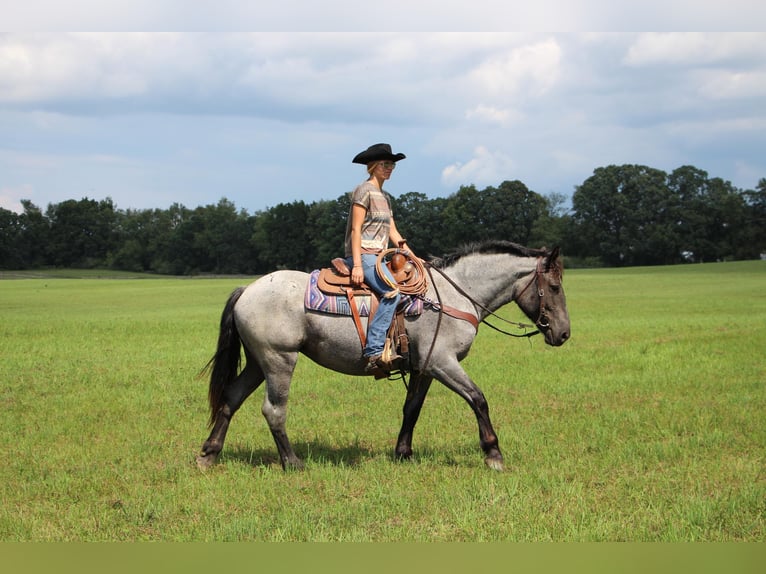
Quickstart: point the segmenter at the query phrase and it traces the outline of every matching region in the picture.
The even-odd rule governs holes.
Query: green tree
[[[481,219],[489,230],[489,238],[510,240],[525,245],[529,245],[532,237],[532,232],[536,222],[548,213],[549,205],[545,198],[539,194],[530,190],[519,180],[502,182],[497,189],[490,187],[481,192],[483,198]]]
[[[734,188],[731,183],[718,178],[709,178],[707,172],[691,166],[682,166],[672,172],[668,178],[669,189],[676,197],[675,222],[679,237],[679,248],[686,260],[701,261],[712,261],[734,257],[742,249],[738,246],[745,243],[748,232],[743,223],[747,218],[747,207],[744,195]]]
[[[676,234],[674,230],[676,212],[673,199],[666,184],[667,175],[663,171],[639,165],[611,166],[599,168],[581,185],[577,187],[573,195],[574,220],[581,237],[581,255],[601,257],[607,264],[613,266],[654,264],[665,263],[678,251]]]
[[[151,225],[156,226],[156,233],[152,234],[150,270],[162,274],[176,275],[185,273],[191,262],[192,268],[196,267],[188,258],[187,228],[183,225],[191,217],[192,211],[183,205],[175,202],[166,210],[157,210],[151,218]]]
[[[195,210],[193,218],[199,217],[201,224],[193,239],[193,250],[200,257],[202,270],[215,273],[237,273],[242,271],[245,263],[249,257],[250,229],[246,211],[238,212],[235,205],[226,198],[222,198],[216,205],[209,205]]]
[[[326,200],[313,203],[308,207],[307,232],[311,247],[309,252],[314,258],[306,262],[306,266],[312,268],[327,267],[332,259],[344,256],[344,240],[350,205],[350,198],[348,194],[344,194],[334,200]]]
[[[19,214],[14,212],[0,207],[0,269],[23,269],[25,265],[22,248],[22,229]]]
[[[545,196],[545,210],[533,224],[528,245],[534,247],[548,246],[546,247],[561,246],[574,252],[574,247],[569,245],[569,230],[571,226],[571,215],[566,207],[567,199],[562,193],[551,193]]]
[[[471,242],[492,239],[500,239],[513,241],[523,244],[528,244],[536,221],[546,213],[547,205],[545,198],[530,190],[519,180],[501,182],[500,187],[488,187],[480,192],[473,186],[463,186],[454,194],[448,197],[443,212],[443,224],[450,248]]]
[[[176,206],[169,220],[172,231],[171,236],[164,249],[166,254],[162,266],[167,271],[177,274],[211,273],[228,274],[247,272],[251,270],[253,257],[250,243],[251,221],[246,211],[238,212],[234,204],[226,198],[221,198],[218,203],[198,207],[193,210],[187,210],[181,206]]]
[[[117,215],[111,198],[100,201],[84,198],[78,201],[67,200],[58,204],[48,206],[46,216],[50,223],[49,246],[51,264],[60,267],[76,267],[91,268],[106,265],[111,253],[117,246],[116,220]]]
[[[23,268],[32,268],[50,265],[50,259],[48,255],[48,248],[50,244],[50,226],[49,222],[40,209],[29,200],[21,199],[23,211],[19,218],[22,234],[20,238],[21,243],[20,248],[23,256]]]
[[[675,220],[679,238],[679,249],[684,260],[693,260],[713,251],[713,238],[707,237],[706,210],[705,206],[707,202],[708,172],[689,165],[676,168],[668,177],[668,188],[676,198],[676,207]]]
[[[448,242],[449,238],[443,226],[442,214],[445,203],[443,198],[429,199],[424,193],[408,192],[392,199],[392,206],[397,227],[403,236],[408,240],[408,244],[417,256],[424,258],[431,256],[443,256],[448,249]]]
[[[257,254],[259,265],[259,270],[264,272],[279,269],[292,269],[310,271],[310,262],[318,260],[309,234],[309,207],[304,201],[296,201],[288,204],[282,203],[270,209],[256,214],[255,221],[255,228],[251,242]]]
[[[766,252],[766,178],[761,178],[755,190],[749,190],[744,192],[743,196],[746,204],[745,231],[742,238],[742,256],[745,258],[757,258]]]
[[[738,250],[738,245],[742,243],[745,236],[746,205],[744,196],[728,181],[718,178],[713,178],[708,181],[706,200],[704,211],[706,218],[705,235],[711,239],[712,251],[707,254],[705,260],[727,260],[734,259]]]
[[[479,218],[479,214],[481,210],[481,195],[474,185],[461,186],[457,192],[447,197],[442,214],[442,230],[446,249],[450,251],[461,245],[470,243],[478,240],[485,239]]]

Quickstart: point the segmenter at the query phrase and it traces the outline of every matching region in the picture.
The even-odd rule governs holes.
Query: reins
[[[429,263],[425,263],[431,276],[430,270],[434,269],[452,285],[456,290],[460,294],[469,300],[475,306],[485,311],[488,316],[492,316],[508,324],[524,329],[534,328],[536,325],[508,320],[500,316],[473,298],[443,271],[438,268],[434,267]],[[485,318],[480,321],[493,329],[503,334],[518,338],[531,337],[539,333],[539,330],[520,334],[507,332],[489,323]],[[437,290],[437,299],[441,303]],[[522,290],[522,294],[529,285],[529,284]],[[537,274],[530,283],[535,281]],[[539,267],[539,258],[538,260],[538,269]]]
[[[434,269],[452,285],[456,290],[460,294],[470,301],[474,306],[483,309],[487,314],[487,316],[493,316],[507,323],[523,329],[534,328],[534,325],[512,321],[501,317],[473,298],[443,271],[427,262],[423,262],[423,266],[428,273],[432,285],[436,294],[436,304],[421,295],[417,296],[438,310],[438,315],[437,324],[431,344],[422,367],[419,372],[421,373],[425,371],[430,361],[440,329],[442,319],[445,312],[439,291],[433,278],[432,269]],[[520,334],[508,332],[488,322],[485,318],[480,321],[493,329],[505,335],[520,338],[526,337],[528,338],[540,333],[539,329],[531,332]],[[537,272],[530,282],[530,284],[536,280],[538,274]],[[405,387],[408,388],[406,377],[404,380]],[[538,273],[540,268],[539,259],[538,260]],[[541,298],[541,310],[544,305]],[[522,290],[522,294],[529,285],[529,284]],[[474,326],[478,329],[478,321]]]

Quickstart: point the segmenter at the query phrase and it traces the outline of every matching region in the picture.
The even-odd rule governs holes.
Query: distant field
[[[484,468],[474,416],[464,401],[437,384],[432,389],[415,433],[413,462],[399,463],[392,458],[404,396],[403,383],[341,376],[301,360],[291,391],[288,432],[308,467],[301,473],[283,473],[260,407],[264,391],[260,388],[235,417],[219,464],[203,474],[194,466],[194,456],[207,435],[207,381],[196,377],[214,350],[220,313],[228,295],[244,278],[175,279],[98,271],[0,275],[0,368],[4,464],[0,470],[0,541],[14,541],[761,541],[766,539],[766,263],[757,261],[666,267],[567,271],[564,281],[572,322],[572,340],[559,349],[545,347],[541,338],[510,339],[483,326],[465,366],[487,396],[508,469],[500,474]],[[508,318],[522,318],[511,305],[503,310]]]

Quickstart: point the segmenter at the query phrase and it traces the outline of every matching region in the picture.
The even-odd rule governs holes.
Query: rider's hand
[[[352,282],[356,285],[360,285],[364,281],[364,277],[363,270],[361,266],[354,266],[351,273],[351,278]]]

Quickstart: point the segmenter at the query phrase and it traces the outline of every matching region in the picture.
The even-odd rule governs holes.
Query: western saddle
[[[332,267],[321,269],[317,281],[317,287],[326,294],[347,297],[355,325],[363,348],[366,344],[366,331],[361,322],[358,307],[354,300],[355,296],[365,295],[370,297],[370,315],[367,321],[371,321],[377,309],[379,298],[366,283],[355,285],[351,278],[351,271],[343,258],[336,258],[331,261]],[[404,324],[404,312],[400,307],[396,312],[387,334],[386,349],[383,353],[399,354],[403,359],[400,363],[400,368],[408,363],[409,343]],[[415,268],[403,253],[396,252],[386,264],[389,270],[398,284],[404,284],[415,275]],[[382,373],[375,378],[381,378],[386,375]]]

